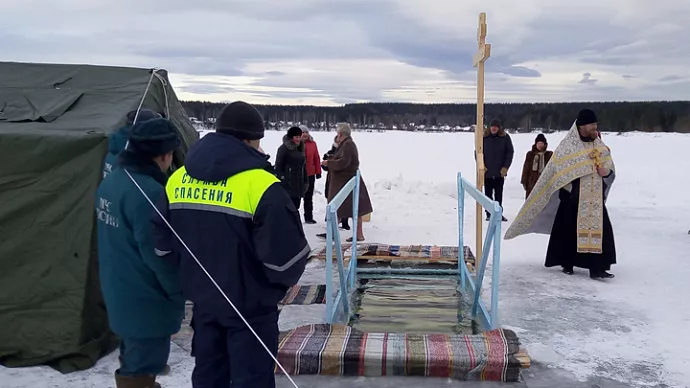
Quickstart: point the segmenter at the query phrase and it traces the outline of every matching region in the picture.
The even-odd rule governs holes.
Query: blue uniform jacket
[[[224,213],[192,209],[169,209],[167,195],[162,195],[158,204],[159,209],[191,250],[242,314],[247,317],[260,316],[276,311],[277,305],[289,288],[297,283],[303,273],[310,251],[298,213],[281,183],[277,181],[264,192],[251,218]],[[271,165],[262,154],[236,138],[224,134],[210,133],[192,146],[185,161],[186,172],[193,178],[209,182],[218,182],[247,170],[262,169],[272,173]],[[194,308],[214,315],[221,319],[238,317],[210,280],[161,219],[156,224],[156,249],[179,257],[181,284],[185,296],[196,304]]]
[[[96,203],[100,281],[111,328],[119,336],[129,338],[156,338],[169,336],[179,331],[184,314],[185,301],[180,291],[176,264],[168,259],[157,256],[155,252],[152,217],[153,209],[122,168],[127,170],[151,199],[155,201],[164,189],[165,176],[154,162],[141,160],[129,151],[120,155],[122,164],[103,180],[97,190]]]

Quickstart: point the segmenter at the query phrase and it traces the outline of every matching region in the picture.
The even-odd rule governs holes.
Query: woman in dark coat
[[[328,197],[329,203],[356,173],[359,168],[359,159],[358,150],[356,145],[351,137],[351,127],[347,124],[339,124],[337,137],[338,149],[329,159],[322,162],[322,165],[329,168],[330,181]],[[347,218],[358,217],[357,228],[357,240],[362,241],[365,239],[362,226],[362,217],[373,212],[373,209],[366,186],[360,175],[358,213],[353,215],[353,199],[352,194],[348,196],[338,210],[338,219]]]
[[[337,150],[337,135],[332,146],[332,147],[323,157],[324,161],[329,159]],[[328,200],[329,189],[330,179],[331,174],[327,174],[326,179],[325,185],[324,194],[327,200]],[[340,220],[342,229],[346,230],[350,230],[349,224],[347,218],[343,218]],[[328,171],[328,166],[322,166],[323,171]]]
[[[298,127],[291,127],[283,138],[283,143],[277,150],[275,166],[275,171],[289,195],[296,209],[299,209],[301,200],[308,188],[308,177],[306,167],[305,146],[302,140],[302,130]]]
[[[527,154],[523,166],[521,182],[526,192],[525,198],[529,197],[532,190],[535,186],[544,168],[551,158],[554,152],[550,151],[547,151],[548,145],[546,138],[543,134],[539,134],[535,139],[535,143],[530,151]]]

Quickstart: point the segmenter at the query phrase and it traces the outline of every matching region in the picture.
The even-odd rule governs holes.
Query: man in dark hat
[[[257,388],[275,388],[274,361],[240,317],[240,313],[275,357],[278,344],[278,304],[289,288],[297,283],[303,272],[310,252],[299,214],[265,156],[258,151],[264,132],[264,120],[253,106],[241,101],[225,106],[216,123],[216,132],[206,135],[191,147],[185,161],[185,166],[177,170],[170,178],[158,207],[192,252],[194,257],[178,242],[163,222],[156,222],[157,250],[165,252],[171,251],[180,257],[181,283],[184,295],[194,303],[192,326],[193,330],[192,353],[196,360],[191,382],[194,388],[218,387]],[[198,264],[197,258],[239,312],[235,311]]]
[[[606,200],[615,176],[615,169],[610,150],[598,136],[596,113],[588,109],[582,109],[571,129],[555,150],[552,159],[544,169],[529,197],[515,221],[506,232],[505,238],[510,239],[523,234],[534,233],[550,234],[550,238],[545,263],[546,267],[560,266],[565,274],[572,275],[575,267],[589,269],[591,279],[609,279],[615,276],[607,272],[616,261],[616,254],[613,231],[606,205]]]
[[[514,150],[511,138],[503,129],[500,120],[494,118],[490,123],[489,128],[484,130],[483,144],[484,162],[486,168],[484,182],[484,186],[485,194],[490,198],[496,201],[502,206],[504,185],[507,174],[513,160]],[[487,220],[489,220],[490,212],[486,211]],[[502,221],[507,221],[504,215]]]
[[[117,168],[103,180],[97,191],[96,203],[100,280],[111,329],[120,337],[120,368],[115,372],[116,388],[149,388],[160,387],[155,381],[156,375],[165,372],[170,349],[170,337],[179,331],[184,314],[185,301],[178,286],[177,268],[174,262],[159,256],[155,249],[151,223],[152,208],[143,193],[155,200],[163,193],[167,177],[166,172],[173,161],[173,151],[181,145],[177,129],[167,119],[158,118],[139,122],[129,132],[129,144],[119,157]]]
[[[126,123],[116,131],[109,136],[108,152],[105,158],[103,168],[103,178],[114,171],[113,170],[117,167],[117,160],[118,156],[124,149],[129,137],[129,135],[136,117],[136,123],[138,123],[152,119],[161,117],[160,114],[148,109],[142,109],[138,111],[138,116],[136,110],[129,112],[126,117]]]

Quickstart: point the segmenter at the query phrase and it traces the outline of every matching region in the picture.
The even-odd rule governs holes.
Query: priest
[[[615,177],[615,169],[610,150],[598,136],[597,118],[593,110],[585,109],[579,112],[577,119],[565,137],[554,151],[554,155],[544,169],[535,186],[514,221],[505,234],[506,240],[530,233],[550,234],[545,267],[561,266],[564,274],[573,275],[575,267],[588,269],[591,279],[610,279],[615,276],[608,272],[612,264],[616,264],[616,255],[613,230],[605,203]]]

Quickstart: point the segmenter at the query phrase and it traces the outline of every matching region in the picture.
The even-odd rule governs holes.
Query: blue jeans
[[[144,339],[136,338],[121,338],[120,351],[120,361],[121,365],[116,373],[123,376],[132,377],[144,375],[156,375],[164,371],[168,361],[170,350],[170,336],[159,338],[148,338]]]

